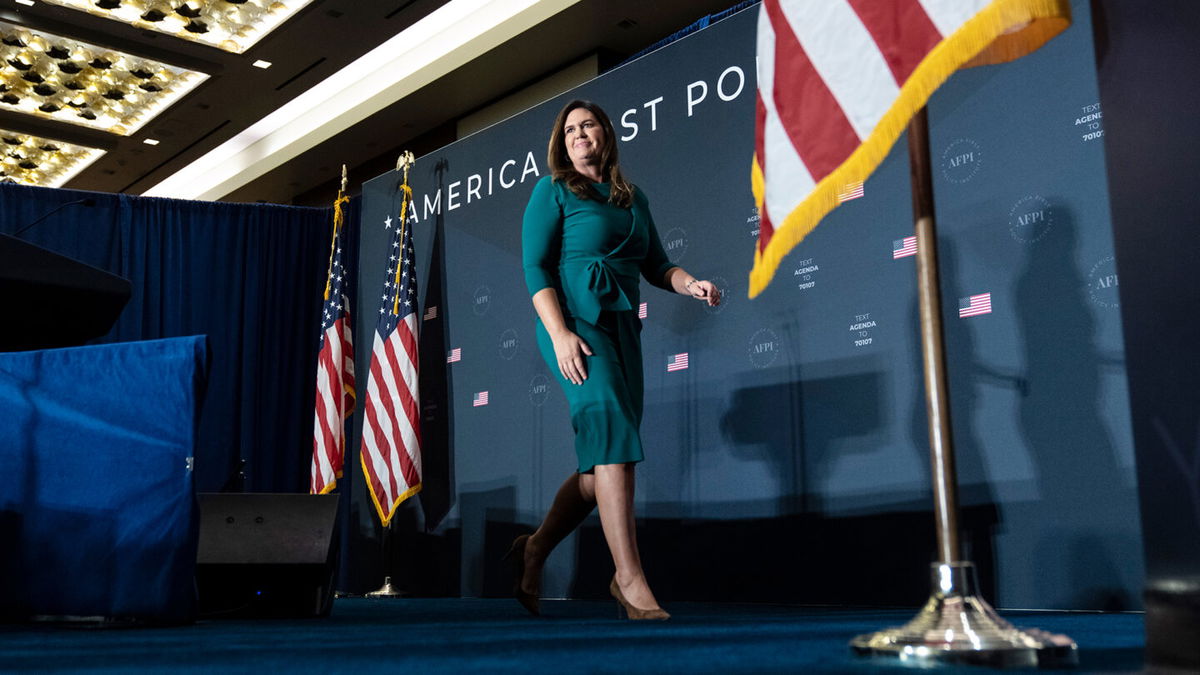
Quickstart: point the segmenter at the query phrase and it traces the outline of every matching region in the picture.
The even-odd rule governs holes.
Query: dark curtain
[[[14,233],[40,218],[45,218],[19,236],[24,240],[130,279],[133,296],[109,334],[97,342],[117,342],[205,334],[211,349],[208,385],[200,417],[195,462],[195,478],[198,491],[219,491],[245,460],[245,490],[256,492],[307,492],[310,463],[315,367],[320,325],[319,320],[332,228],[332,208],[185,201],[0,184],[0,232]],[[357,201],[347,211],[345,263],[350,270],[357,270]]]

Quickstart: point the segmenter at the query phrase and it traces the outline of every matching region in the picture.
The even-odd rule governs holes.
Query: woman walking
[[[538,615],[541,570],[549,553],[599,505],[601,526],[616,569],[609,590],[629,619],[667,619],[645,578],[636,542],[634,512],[635,465],[644,458],[639,431],[643,405],[643,381],[639,318],[639,275],[654,285],[717,306],[721,296],[712,282],[696,279],[666,258],[643,192],[626,180],[619,167],[615,133],[607,114],[596,104],[575,99],[559,112],[550,135],[548,154],[550,173],[536,184],[524,216],[522,238],[525,277],[538,318],[537,333],[539,349],[567,395],[579,469],[564,481],[538,531],[516,538],[510,551],[516,567],[514,593],[523,606]]]

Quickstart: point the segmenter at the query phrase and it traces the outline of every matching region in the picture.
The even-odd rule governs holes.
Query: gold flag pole
[[[408,183],[409,170],[415,162],[415,157],[411,151],[403,151],[397,161],[396,170],[402,172],[402,182],[399,188],[402,194],[402,200],[400,214],[400,241],[404,242],[404,232],[407,225],[408,211],[412,196],[412,190]],[[373,598],[396,598],[406,596],[405,592],[392,583],[392,577],[386,573],[391,539],[391,526],[390,521],[383,529],[381,548],[384,560],[385,576],[383,585],[374,591],[366,593],[366,597]],[[401,266],[398,261],[395,272],[394,287],[399,288],[401,277]],[[393,304],[393,313],[398,314],[399,293]]]
[[[919,311],[937,539],[938,561],[932,565],[932,595],[916,617],[905,625],[858,636],[849,643],[859,655],[895,658],[921,666],[943,663],[957,663],[998,667],[1060,667],[1078,664],[1077,646],[1071,638],[1034,629],[1017,629],[1007,622],[978,594],[974,563],[961,559],[957,520],[958,504],[943,337],[927,113],[923,106],[911,119],[908,135],[917,256]]]
[[[349,198],[345,195],[347,184],[347,172],[346,167],[343,163],[340,188],[334,203],[334,216],[333,231],[327,273],[327,280],[323,299],[328,300],[331,289],[332,273],[332,268],[338,237],[344,221],[343,205],[349,202]]]

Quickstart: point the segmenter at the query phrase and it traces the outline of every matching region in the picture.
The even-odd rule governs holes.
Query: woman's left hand
[[[721,296],[720,292],[714,284],[707,280],[696,280],[686,287],[693,298],[706,301],[709,306],[716,306],[720,304],[721,300]]]

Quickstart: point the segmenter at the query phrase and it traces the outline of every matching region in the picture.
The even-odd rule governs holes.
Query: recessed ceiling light
[[[151,138],[147,138],[143,140],[143,143],[149,145],[158,145],[159,141],[156,139]]]
[[[259,59],[252,63],[252,66],[264,69],[268,68],[272,66],[271,62]]]
[[[19,4],[28,6],[32,6],[35,4],[34,0],[16,0],[17,4]]]

